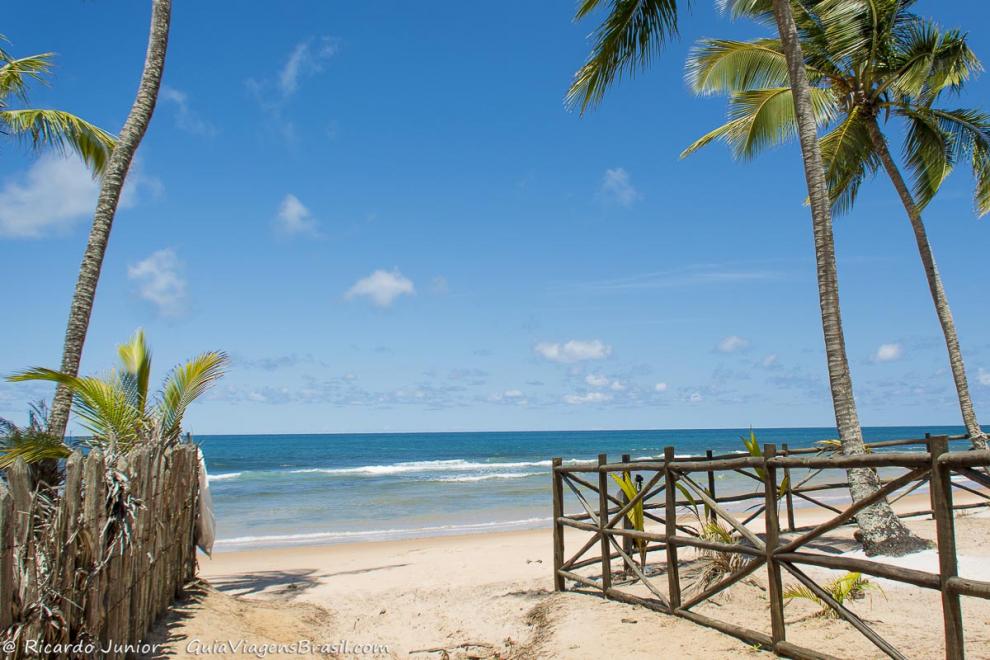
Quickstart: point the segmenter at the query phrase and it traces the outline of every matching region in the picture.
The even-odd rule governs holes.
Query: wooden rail
[[[851,456],[831,454],[820,449],[765,445],[762,456],[707,453],[699,457],[675,457],[673,446],[665,448],[663,459],[630,460],[626,454],[619,463],[609,463],[603,453],[594,464],[564,465],[559,457],[552,460],[553,493],[554,581],[556,591],[565,591],[567,579],[601,593],[604,597],[646,607],[708,626],[789,658],[830,658],[834,656],[787,642],[781,577],[786,571],[890,658],[906,657],[848,608],[835,601],[823,587],[801,570],[801,564],[855,572],[935,590],[941,593],[946,659],[957,660],[965,657],[960,595],[990,599],[990,583],[958,576],[955,546],[954,509],[990,505],[988,493],[951,480],[956,473],[989,490],[990,478],[982,469],[990,465],[990,451],[949,451],[949,441],[965,440],[965,436],[928,436],[924,439],[887,441],[869,444],[870,453]],[[901,491],[898,498],[930,483],[930,510],[902,515],[933,515],[939,554],[939,573],[909,569],[874,561],[805,551],[808,544],[853,519],[858,512]],[[767,574],[771,634],[724,622],[691,610],[764,566]],[[818,499],[821,492],[848,488],[846,483],[812,483],[825,469],[906,468],[905,474],[882,480],[880,491],[841,510]],[[678,551],[680,547],[707,549],[741,556],[740,567],[685,600],[681,587]],[[705,506],[704,520],[728,524],[739,542],[725,543],[702,537],[701,530],[678,523],[678,511],[687,506]],[[656,585],[630,553],[633,538],[647,541],[646,553],[664,552],[666,587]],[[719,496],[716,491],[716,473],[744,474],[758,487],[754,493]],[[803,529],[796,525],[794,497],[836,514],[824,522]],[[646,481],[635,498],[608,493],[612,473],[640,474]],[[653,597],[644,597],[624,591],[613,584],[613,562],[622,559],[624,576],[631,574]],[[630,530],[627,513],[637,506],[656,513],[647,518],[662,525],[662,531]],[[564,544],[564,527],[587,531],[593,536],[569,559]],[[757,499],[758,511],[741,521],[721,505]],[[979,496],[985,502],[953,506],[953,487]],[[564,514],[564,486],[574,493],[584,513]],[[601,566],[598,580],[574,572],[580,567]],[[746,526],[758,517],[764,522],[762,539]],[[786,531],[780,526],[780,505],[786,509]],[[810,473],[797,483],[792,482],[798,469]],[[597,544],[600,548],[599,557],[583,558]],[[909,446],[923,447],[923,451],[890,450]],[[597,480],[578,476],[597,472]]]
[[[196,573],[195,528],[199,503],[197,448],[185,442],[162,451],[159,447],[138,448],[112,462],[96,449],[84,456],[78,450],[66,460],[64,484],[60,493],[33,492],[27,466],[20,460],[6,471],[6,480],[0,479],[0,641],[14,643],[16,651],[4,657],[97,657],[114,659],[139,654],[133,649]],[[79,645],[75,654],[51,650],[32,653],[29,644]]]

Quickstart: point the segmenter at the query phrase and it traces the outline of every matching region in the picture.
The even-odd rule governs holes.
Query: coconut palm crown
[[[26,140],[35,150],[47,147],[60,152],[70,149],[76,152],[95,174],[102,174],[115,142],[113,135],[70,113],[53,109],[13,108],[10,103],[28,103],[28,86],[31,81],[45,83],[50,74],[54,54],[49,52],[18,58],[11,56],[2,46],[9,42],[0,34],[0,131],[8,135]]]
[[[919,210],[930,202],[957,163],[968,161],[976,178],[976,209],[980,216],[990,212],[990,115],[975,109],[948,109],[937,105],[947,93],[958,92],[970,77],[981,70],[980,62],[967,45],[965,35],[956,30],[940,30],[933,22],[910,13],[911,0],[807,0],[795,14],[820,127],[828,130],[821,143],[835,213],[851,209],[862,183],[882,166],[881,156],[870,135],[871,126],[897,119],[907,122],[902,156],[913,180],[912,195]],[[729,94],[729,122],[701,137],[684,151],[683,157],[716,140],[727,143],[737,157],[747,159],[794,136],[796,127],[786,64],[779,39],[766,38],[747,41],[708,39],[700,41],[690,56],[686,77],[697,94]],[[769,2],[738,1],[725,3],[734,15],[766,20]]]
[[[91,376],[79,377],[44,368],[32,368],[7,377],[11,381],[50,381],[66,386],[74,396],[74,410],[83,425],[92,435],[91,444],[114,451],[125,452],[144,442],[174,443],[180,438],[183,415],[190,403],[203,394],[223,375],[229,358],[223,352],[208,352],[174,368],[165,380],[157,396],[149,398],[149,387],[151,368],[151,353],[146,344],[143,331],[139,329],[129,342],[118,347],[121,367],[101,377]]]

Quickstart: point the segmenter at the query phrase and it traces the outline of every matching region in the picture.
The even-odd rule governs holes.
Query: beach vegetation
[[[72,113],[56,109],[43,109],[13,106],[30,104],[29,87],[31,83],[47,84],[51,75],[55,53],[48,52],[14,58],[5,48],[10,42],[0,34],[0,134],[25,142],[34,150],[51,149],[58,153],[69,151],[76,152],[96,176],[104,172],[116,139],[111,134]]]
[[[69,456],[71,448],[59,438],[48,432],[48,411],[46,402],[42,400],[29,406],[27,426],[19,426],[8,419],[0,418],[0,470],[8,468],[19,458],[29,465],[32,471],[32,479],[35,483],[56,484],[59,479],[57,462]]]
[[[818,127],[826,133],[820,144],[833,214],[850,212],[864,183],[883,169],[895,188],[911,226],[945,342],[963,423],[976,449],[987,449],[986,437],[975,415],[955,324],[921,214],[956,166],[967,165],[974,176],[976,213],[981,216],[990,212],[990,115],[976,108],[954,108],[943,105],[944,96],[957,94],[982,67],[961,31],[940,29],[932,20],[910,13],[910,3],[893,0],[874,2],[836,2],[832,0],[804,2],[797,24]],[[748,41],[705,39],[698,42],[688,61],[687,78],[698,94],[728,94],[730,120],[697,140],[682,153],[684,157],[717,140],[727,143],[736,157],[747,160],[793,137],[797,130],[783,45],[779,39],[761,38]],[[912,182],[908,183],[889,147],[887,128],[903,135],[902,160]]]
[[[764,452],[758,441],[754,431],[751,427],[749,436],[742,436],[741,439],[750,455],[754,457],[761,458],[765,456]],[[778,485],[776,495],[777,499],[783,498],[790,486],[789,476],[785,476]],[[766,471],[761,467],[756,467],[754,472],[762,479],[766,479]]]
[[[630,502],[637,497],[639,491],[629,472],[623,472],[621,477],[613,472],[611,475]],[[641,532],[645,531],[645,519],[643,502],[640,498],[625,515],[631,524],[633,529]],[[647,540],[640,538],[634,538],[633,543],[640,555],[640,566],[644,571],[646,566]]]
[[[40,367],[31,368],[8,376],[7,380],[14,382],[45,381],[57,383],[69,389],[74,399],[74,411],[83,427],[91,434],[85,441],[89,446],[116,453],[125,453],[138,446],[150,442],[166,446],[179,442],[183,417],[189,405],[201,396],[223,376],[229,359],[223,352],[206,352],[174,368],[166,377],[159,391],[153,395],[149,389],[152,361],[152,355],[141,329],[128,342],[118,347],[120,367],[101,376],[78,376]],[[50,434],[38,435],[35,444],[40,453],[42,444],[50,442]],[[21,452],[22,457],[32,456],[25,447]]]
[[[847,572],[846,574],[828,582],[821,588],[837,603],[844,606],[847,601],[856,600],[862,600],[875,591],[886,597],[881,587],[876,583],[869,580],[858,572]],[[795,600],[803,600],[808,601],[818,606],[819,610],[814,616],[824,618],[835,619],[839,618],[838,612],[807,587],[803,585],[790,585],[784,588],[783,597],[786,605]]]

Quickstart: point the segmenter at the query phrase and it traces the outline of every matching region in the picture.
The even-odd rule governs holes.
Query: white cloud
[[[524,393],[518,389],[509,389],[504,391],[493,394],[489,397],[489,401],[496,403],[509,403],[519,405],[527,405],[528,402]]]
[[[613,169],[606,169],[600,188],[600,194],[604,197],[624,207],[629,207],[640,198],[640,194],[631,183],[629,173],[622,167]]]
[[[187,92],[165,85],[162,85],[158,98],[165,102],[174,104],[176,109],[175,118],[176,125],[179,129],[195,135],[206,136],[212,136],[217,132],[215,127],[192,110]]]
[[[278,88],[284,97],[292,96],[299,88],[301,79],[305,76],[314,75],[323,71],[326,63],[337,51],[337,44],[335,40],[329,37],[322,37],[317,43],[311,39],[300,43],[295,46],[285,64],[278,75]]]
[[[345,294],[346,299],[352,299],[359,296],[370,298],[374,304],[380,307],[389,307],[395,299],[403,295],[413,295],[415,291],[413,282],[404,276],[397,270],[390,271],[377,270],[370,275],[357,281]]]
[[[745,349],[749,347],[750,343],[748,340],[742,337],[732,335],[726,337],[719,342],[716,347],[718,352],[727,353],[737,352]]]
[[[287,194],[281,204],[276,219],[276,227],[280,233],[291,236],[304,234],[309,235],[316,235],[318,224],[309,209],[293,194]]]
[[[612,347],[599,340],[570,340],[562,344],[558,343],[542,342],[533,347],[536,353],[551,361],[563,363],[569,363],[588,360],[597,360],[606,358],[612,353]]]
[[[668,387],[668,384],[664,382],[660,382],[662,383],[657,383],[654,388],[656,392],[663,392],[667,391]]]
[[[604,375],[598,374],[588,374],[585,378],[585,382],[590,386],[596,388],[608,388],[614,391],[622,391],[626,389],[626,384],[617,379],[613,380]]]
[[[128,267],[128,278],[138,283],[140,297],[152,303],[162,316],[173,317],[181,314],[184,308],[186,292],[186,282],[181,273],[182,265],[174,251],[170,249],[164,249],[155,252],[145,259]]]
[[[604,387],[609,385],[609,378],[603,375],[589,374],[585,377],[585,382],[589,385],[595,387]]]
[[[689,397],[689,401],[692,403],[698,403],[703,400],[703,396],[698,392],[692,392]]]
[[[897,343],[889,343],[880,345],[873,357],[873,362],[887,362],[899,360],[903,355],[903,348],[901,344]]]
[[[93,217],[100,186],[83,162],[77,157],[61,157],[48,154],[40,157],[24,173],[7,179],[0,191],[0,236],[10,238],[39,238],[54,234],[63,234],[83,218]],[[158,179],[143,174],[139,160],[132,164],[118,208],[124,209],[134,207],[146,193],[160,194],[162,186]]]
[[[977,376],[979,384],[983,386],[990,386],[990,371],[980,368]]]
[[[762,366],[766,368],[772,367],[777,364],[778,360],[777,354],[770,354],[765,356],[761,362]]]
[[[583,394],[571,394],[565,395],[564,400],[567,403],[571,405],[578,405],[594,403],[602,403],[611,400],[612,396],[609,394],[601,392],[590,392]]]

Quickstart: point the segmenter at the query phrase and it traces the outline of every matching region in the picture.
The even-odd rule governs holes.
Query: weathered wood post
[[[935,521],[935,510],[936,506],[935,504],[934,485],[935,471],[933,470],[929,475],[929,494],[931,515],[931,519]],[[933,437],[930,432],[925,434],[926,445],[926,449],[929,454],[933,454],[933,442],[932,444]]]
[[[14,511],[13,498],[4,482],[0,480],[0,630],[6,630],[12,623],[14,619],[14,594],[15,584],[13,572],[14,568],[14,549],[13,545]]]
[[[665,496],[665,541],[667,561],[667,570],[669,593],[669,601],[671,612],[679,610],[681,605],[681,594],[679,580],[678,555],[675,543],[670,540],[676,533],[676,475],[672,468],[675,452],[674,447],[670,446],[664,448]]]
[[[603,468],[607,463],[607,454],[598,454],[598,482],[599,498],[598,523],[601,545],[601,552],[602,574],[601,578],[603,594],[607,599],[607,593],[611,588],[611,550],[606,528],[609,516],[608,508],[608,474]]]
[[[931,455],[931,490],[936,528],[939,562],[945,642],[945,657],[949,660],[962,660],[964,656],[964,634],[960,598],[959,594],[949,588],[949,579],[957,576],[957,562],[954,526],[953,501],[951,486],[951,469],[940,465],[937,459],[948,451],[948,436],[938,436],[927,439]]]
[[[783,609],[781,570],[773,553],[779,544],[779,523],[776,470],[768,461],[776,455],[776,445],[767,443],[764,447],[765,528],[766,559],[769,587],[768,591],[771,620],[771,636],[775,649],[778,643],[785,641],[786,636]]]
[[[715,471],[710,469],[707,472],[708,488],[709,494],[717,503]],[[717,515],[713,508],[707,507],[709,521],[714,524],[717,519]],[[709,449],[706,452],[706,458],[709,462],[713,460],[713,450]]]
[[[792,489],[793,485],[789,467],[784,467],[784,478],[786,482],[786,506],[788,525],[788,530],[793,533],[796,529],[795,514],[794,510]],[[785,457],[789,455],[789,448],[787,443],[782,443],[782,453]]]
[[[623,550],[627,556],[632,557],[633,553],[633,539],[628,536],[623,536],[622,542]],[[633,526],[628,514],[623,516],[622,526],[624,530],[631,530]],[[627,505],[630,499],[627,495],[624,489],[620,489],[620,496],[623,508]],[[628,562],[624,560],[624,573],[628,574],[632,572],[632,569]],[[628,464],[632,461],[629,454],[622,454],[622,462]],[[632,483],[632,473],[629,471],[630,479],[630,483]],[[622,477],[625,478],[625,472]]]
[[[563,515],[563,476],[559,470],[562,464],[562,459],[558,457],[552,459],[552,490],[553,542],[554,584],[555,591],[565,591],[564,579],[559,573],[564,561],[564,535],[563,525],[558,521]]]

